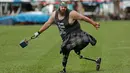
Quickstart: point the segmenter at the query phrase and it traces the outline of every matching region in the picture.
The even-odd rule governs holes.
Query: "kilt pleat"
[[[96,39],[86,32],[85,32],[81,30],[76,30],[78,31],[72,32],[66,36],[62,43],[61,48],[61,49],[60,53],[64,53],[68,52],[72,50],[79,51],[86,47],[90,42],[93,47],[96,43]]]

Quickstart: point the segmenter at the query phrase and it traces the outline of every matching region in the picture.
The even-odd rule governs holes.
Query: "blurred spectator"
[[[47,4],[40,10],[44,13],[50,15],[52,13],[54,9],[54,5],[52,4]]]
[[[38,2],[31,2],[32,7],[34,11],[40,11],[40,3]]]
[[[14,3],[10,5],[9,5],[8,9],[10,10],[7,12],[7,15],[13,15],[11,16],[19,14],[21,10],[21,5],[18,3]]]
[[[74,4],[70,1],[66,2],[68,3],[67,6],[68,9],[73,10],[74,10]]]
[[[25,12],[34,11],[33,6],[29,3],[22,3],[22,12]]]
[[[77,11],[82,14],[84,14],[84,9],[81,3],[82,2],[77,2]]]
[[[49,10],[47,5],[46,6],[42,6],[44,7],[40,10],[44,13],[47,14],[49,14]]]

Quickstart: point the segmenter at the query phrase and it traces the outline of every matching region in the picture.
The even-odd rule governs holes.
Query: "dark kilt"
[[[64,54],[70,52],[71,50],[75,50],[73,51],[78,52],[84,48],[85,48],[90,42],[93,47],[96,43],[97,42],[96,39],[86,32],[85,32],[81,30],[77,30],[73,32],[72,32],[65,37],[63,41],[61,47],[61,51],[59,52]]]

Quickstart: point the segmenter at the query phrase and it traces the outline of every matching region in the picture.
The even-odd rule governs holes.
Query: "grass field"
[[[0,26],[0,73],[60,73],[58,72],[62,69],[62,65],[61,63],[62,59],[62,55],[59,54],[60,47],[61,41],[57,27],[53,25],[48,30],[41,34],[38,38],[33,40],[29,42],[29,44],[26,48],[22,48],[19,46],[19,42],[25,38],[29,39],[33,34],[35,32],[42,26],[40,25],[35,25],[31,26],[29,25],[27,26]],[[108,21],[104,22],[101,22],[101,27],[98,31],[89,24],[82,22],[82,29],[93,35],[98,41],[97,45],[93,47],[94,46],[88,45],[83,51],[82,49],[82,54],[87,57],[95,59],[98,57],[102,57],[102,59],[101,70],[97,72],[95,69],[95,63],[88,61],[79,59],[77,55],[72,51],[69,58],[67,68],[67,73],[130,73],[130,21]]]

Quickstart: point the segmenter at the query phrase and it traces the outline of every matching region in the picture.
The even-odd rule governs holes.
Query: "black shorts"
[[[77,30],[77,31],[71,33],[67,35],[63,41],[61,46],[61,50],[60,53],[64,53],[63,54],[68,52],[72,50],[74,50],[78,52],[79,51],[86,47],[90,42],[92,46],[93,44],[93,47],[96,43],[96,39],[86,32],[85,32],[81,30]]]

